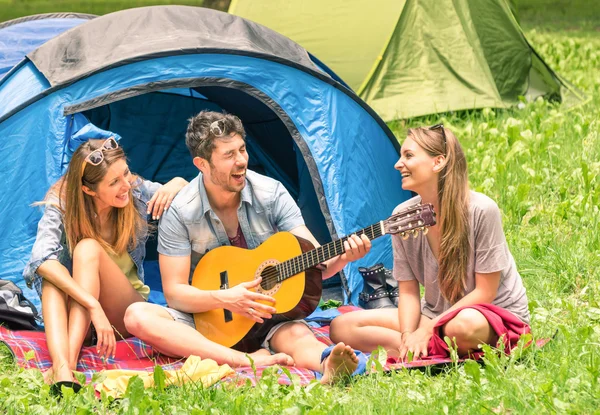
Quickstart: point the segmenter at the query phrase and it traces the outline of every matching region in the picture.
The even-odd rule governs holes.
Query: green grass
[[[224,387],[205,390],[195,385],[178,388],[142,390],[139,382],[133,382],[124,399],[112,402],[109,398],[98,402],[89,386],[84,393],[58,402],[50,397],[39,373],[21,370],[13,365],[8,351],[0,345],[0,413],[36,413],[85,414],[89,413],[224,414],[269,413],[301,414],[428,413],[600,413],[600,199],[600,36],[594,36],[594,16],[584,10],[567,11],[566,20],[549,27],[558,12],[545,1],[538,10],[541,16],[534,19],[520,1],[519,6],[527,37],[550,66],[589,96],[588,103],[568,110],[541,100],[526,104],[523,109],[474,111],[426,117],[390,125],[401,138],[407,127],[442,121],[457,133],[466,151],[469,163],[471,186],[495,199],[501,207],[507,239],[528,291],[532,316],[532,327],[536,338],[557,336],[543,349],[526,353],[521,359],[490,356],[485,366],[471,365],[451,367],[437,375],[416,371],[402,371],[359,378],[346,386],[324,387],[320,385],[282,387],[277,385],[275,376],[267,376],[255,387]],[[527,4],[540,6],[541,0],[529,0]],[[551,16],[544,21],[542,13]]]
[[[563,30],[571,30],[596,32],[596,37],[600,31],[600,1],[596,0],[512,0],[516,5],[516,11],[519,21],[527,28],[535,27],[550,31]]]

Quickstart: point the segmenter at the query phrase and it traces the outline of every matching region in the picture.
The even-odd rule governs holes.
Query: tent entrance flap
[[[272,101],[268,103],[246,90],[224,86],[222,82],[214,82],[184,88],[180,83],[176,89],[164,89],[160,91],[134,94],[130,91],[123,91],[70,107],[66,111],[72,112],[75,107],[84,109],[81,113],[96,126],[120,135],[122,145],[127,154],[131,170],[145,178],[163,183],[178,175],[191,181],[198,173],[185,144],[185,134],[189,118],[203,110],[209,110],[234,114],[242,120],[245,129],[250,169],[278,180],[282,183],[298,203],[306,223],[320,243],[326,243],[333,239],[325,218],[319,199],[324,200],[322,195],[317,196],[314,185],[315,177],[305,160],[301,146],[296,141],[303,139],[291,121],[282,119],[279,112],[272,109],[276,104]]]

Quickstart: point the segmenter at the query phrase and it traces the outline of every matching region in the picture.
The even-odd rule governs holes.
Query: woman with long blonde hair
[[[46,382],[53,383],[54,392],[59,393],[62,386],[80,389],[73,376],[81,347],[87,335],[96,346],[98,354],[103,358],[109,359],[114,355],[116,339],[130,337],[123,323],[125,311],[130,304],[147,300],[150,290],[144,283],[143,262],[148,231],[147,216],[151,213],[153,218],[158,218],[169,206],[174,196],[188,182],[178,177],[163,185],[143,180],[130,172],[124,152],[115,139],[111,137],[104,140],[90,140],[81,145],[73,154],[66,173],[50,190],[41,205],[45,205],[45,212],[38,225],[38,230],[31,257],[24,271],[25,281],[36,289],[41,298],[47,342],[53,366],[45,375]]]
[[[529,314],[526,292],[512,256],[508,248],[502,226],[500,210],[494,201],[482,194],[469,190],[466,158],[458,141],[452,132],[441,125],[431,127],[410,129],[401,149],[401,156],[395,167],[402,174],[402,188],[419,194],[395,208],[395,213],[420,203],[431,203],[437,215],[437,225],[430,227],[426,236],[404,239],[399,235],[392,236],[394,260],[393,275],[399,283],[399,298],[398,309],[383,309],[354,312],[336,318],[331,325],[331,338],[336,342],[342,341],[362,351],[370,352],[381,346],[387,350],[389,356],[403,359],[410,354],[415,358],[426,357],[436,342],[430,343],[435,333],[442,339],[446,336],[455,340],[458,352],[462,355],[478,350],[480,344],[485,343],[495,346],[500,333],[506,334],[500,322],[520,327],[517,334],[528,331]],[[419,291],[422,285],[424,289],[423,299]]]

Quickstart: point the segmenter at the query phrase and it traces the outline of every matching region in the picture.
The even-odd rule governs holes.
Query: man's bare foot
[[[268,350],[264,349],[259,349],[259,350],[248,355],[253,359],[255,367],[263,366],[282,365],[289,366],[293,366],[294,362],[292,358],[288,355],[284,353],[271,354]]]
[[[346,377],[351,374],[356,370],[359,361],[353,349],[341,342],[334,346],[334,347],[330,354],[322,364],[322,375],[321,384],[332,384]]]

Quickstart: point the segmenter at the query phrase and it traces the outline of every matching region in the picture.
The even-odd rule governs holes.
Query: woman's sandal
[[[73,389],[74,393],[78,393],[82,389],[82,385],[76,382],[72,381],[60,381],[53,383],[50,387],[50,394],[55,397],[62,398],[63,396],[62,387]]]

